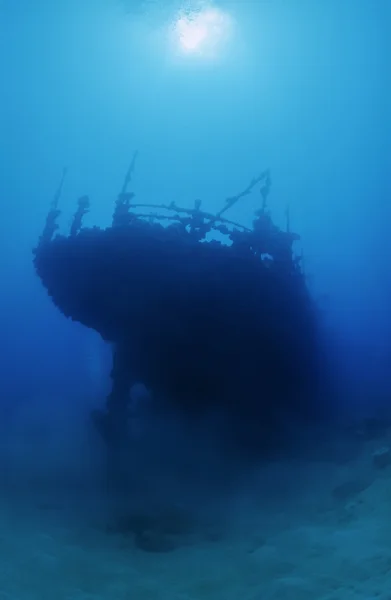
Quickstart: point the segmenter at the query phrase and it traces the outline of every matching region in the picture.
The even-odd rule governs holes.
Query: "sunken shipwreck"
[[[209,413],[220,415],[227,436],[234,445],[264,449],[281,437],[282,424],[292,417],[306,421],[316,418],[323,402],[326,379],[319,314],[308,288],[301,258],[293,246],[300,236],[291,231],[288,212],[285,230],[274,225],[269,208],[271,178],[269,170],[263,171],[242,191],[226,200],[217,214],[205,213],[198,199],[192,208],[137,201],[130,189],[137,157],[135,152],[114,207],[111,225],[105,229],[83,227],[83,217],[91,209],[88,196],[80,197],[68,235],[57,235],[60,200],[66,171],[52,201],[43,231],[33,254],[35,270],[53,302],[64,316],[95,330],[113,347],[112,387],[104,407],[92,415],[95,426],[110,448],[125,443],[131,434],[130,387],[140,381],[150,390],[155,410],[175,411],[185,422],[192,422]],[[256,193],[260,202],[250,229],[228,219],[230,207]]]

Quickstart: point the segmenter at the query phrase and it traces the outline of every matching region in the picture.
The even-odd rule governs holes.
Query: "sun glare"
[[[216,8],[206,8],[193,14],[180,16],[177,20],[174,27],[174,31],[177,44],[181,53],[202,56],[212,57],[219,53],[223,45],[228,39],[231,27],[231,19],[227,14]]]

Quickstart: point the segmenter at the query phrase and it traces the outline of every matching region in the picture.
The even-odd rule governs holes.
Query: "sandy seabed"
[[[343,461],[322,459],[278,461],[261,467],[224,507],[224,527],[216,534],[198,538],[168,551],[144,551],[135,545],[133,537],[107,528],[100,516],[69,510],[72,502],[57,490],[42,489],[5,491],[0,502],[0,600],[298,600],[391,600],[391,466],[375,467],[372,453],[387,443],[387,439],[365,442],[357,456]],[[84,506],[88,506],[88,498],[84,498]]]

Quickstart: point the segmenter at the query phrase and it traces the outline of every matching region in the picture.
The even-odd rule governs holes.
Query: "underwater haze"
[[[391,591],[391,531],[389,523],[391,468],[391,0],[56,0],[0,0],[0,157],[2,294],[0,299],[3,346],[0,374],[0,463],[2,483],[0,490],[0,598],[27,600],[348,600],[389,599]],[[201,432],[184,429],[176,419],[140,421],[142,442],[129,461],[130,480],[120,491],[107,484],[107,448],[91,424],[91,412],[102,407],[110,391],[111,347],[98,333],[64,317],[51,300],[34,269],[33,254],[64,168],[68,169],[60,200],[59,232],[67,236],[78,198],[87,193],[92,204],[83,226],[109,227],[117,195],[135,150],[139,152],[131,186],[138,202],[192,207],[198,198],[207,213],[215,213],[262,171],[270,169],[272,181],[268,206],[274,223],[283,230],[289,225],[301,238],[295,245],[312,298],[318,306],[327,363],[333,380],[321,401],[332,409],[334,421],[299,430],[300,443],[289,453],[247,465],[223,452],[213,436],[213,425],[206,421]],[[228,217],[250,229],[260,200],[255,192],[234,205]],[[148,405],[148,392],[140,385],[132,399]]]

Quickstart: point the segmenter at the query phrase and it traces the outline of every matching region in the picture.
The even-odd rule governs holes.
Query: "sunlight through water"
[[[192,12],[178,15],[173,27],[174,39],[177,50],[180,54],[185,55],[207,58],[218,58],[229,40],[232,30],[232,18],[228,14],[213,6]]]

